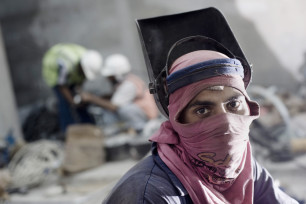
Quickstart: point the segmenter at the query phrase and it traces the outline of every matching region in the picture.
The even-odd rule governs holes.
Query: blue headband
[[[202,62],[195,64],[174,72],[169,75],[166,79],[168,88],[168,92],[171,94],[178,89],[187,85],[209,78],[222,75],[240,75],[244,79],[244,69],[240,61],[236,59],[226,58],[224,59],[216,59]]]

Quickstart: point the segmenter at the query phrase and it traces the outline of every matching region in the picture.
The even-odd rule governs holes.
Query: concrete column
[[[15,138],[19,142],[23,141],[18,115],[14,92],[13,91],[11,79],[9,69],[5,52],[3,40],[2,36],[1,23],[0,25],[0,141],[8,134],[11,132]]]

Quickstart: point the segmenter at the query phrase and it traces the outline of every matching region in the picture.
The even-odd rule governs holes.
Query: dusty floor
[[[33,189],[26,195],[12,194],[9,202],[6,203],[11,204],[78,204],[100,204],[109,191],[116,182],[130,167],[134,165],[137,161],[128,159],[128,160],[113,162],[109,162],[104,164],[99,167],[77,174],[71,177],[62,179],[58,182],[58,180],[50,181],[39,188]],[[66,185],[58,185],[58,183],[64,183]]]

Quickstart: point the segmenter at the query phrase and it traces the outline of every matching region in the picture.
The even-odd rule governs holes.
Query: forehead
[[[229,98],[236,97],[244,97],[244,95],[238,90],[235,88],[226,86],[222,89],[205,89],[203,90],[193,98],[190,103],[194,102],[195,101],[203,101],[218,102],[222,102],[229,99]]]

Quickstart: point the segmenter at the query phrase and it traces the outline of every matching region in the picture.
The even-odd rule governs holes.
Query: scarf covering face
[[[251,156],[251,149],[248,136],[249,130],[249,126],[254,119],[258,117],[259,108],[258,104],[250,100],[245,90],[243,81],[241,77],[236,75],[222,75],[190,84],[179,89],[170,95],[168,108],[169,112],[169,121],[164,122],[158,132],[150,138],[157,143],[158,152],[161,158],[172,171],[179,179],[185,187],[194,203],[252,203],[253,199],[253,186]],[[219,85],[233,87],[240,91],[246,97],[250,110],[250,116],[227,113],[212,116],[191,124],[182,124],[177,120],[185,106],[199,93],[204,89],[210,87]],[[186,63],[179,63],[185,67]],[[191,60],[193,64],[195,60]]]

